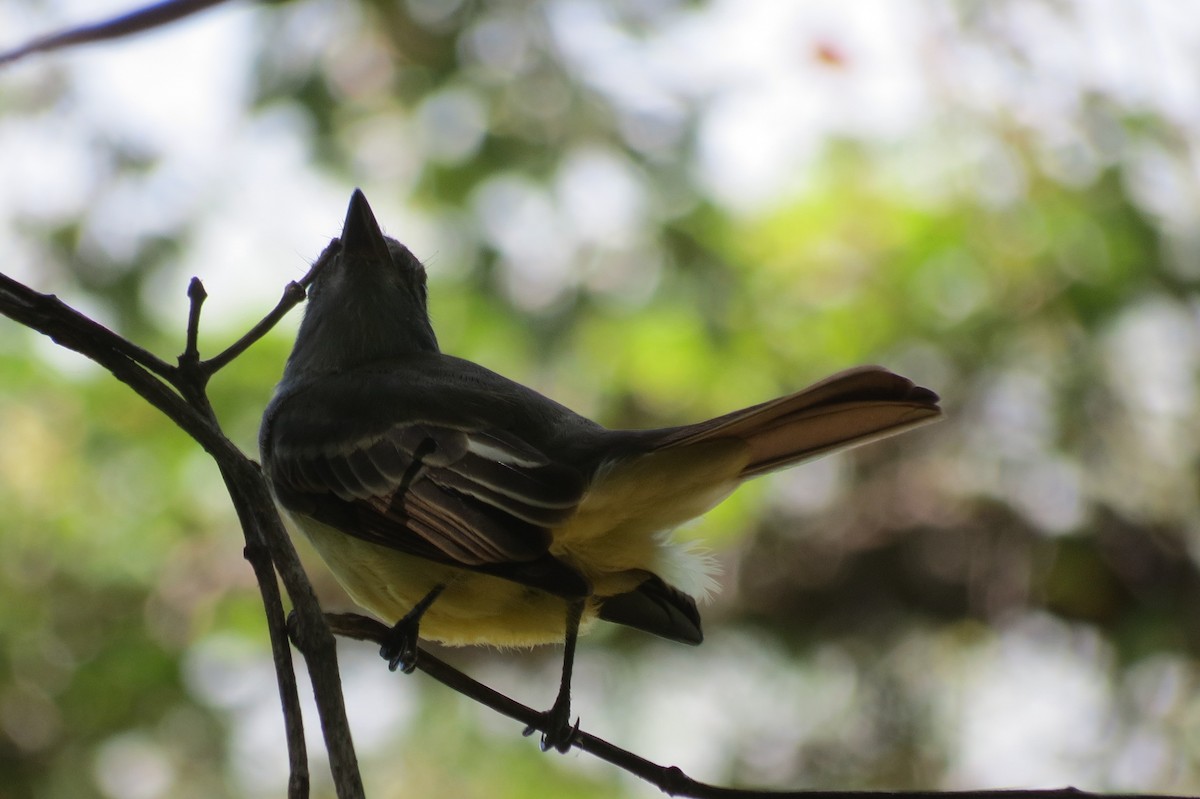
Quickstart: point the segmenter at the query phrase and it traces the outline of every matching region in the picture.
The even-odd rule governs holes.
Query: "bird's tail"
[[[659,430],[620,433],[636,443],[635,454],[603,466],[572,519],[555,531],[555,547],[578,562],[606,565],[590,574],[596,594],[603,598],[600,617],[693,645],[702,639],[692,592],[707,581],[705,562],[679,547],[665,544],[661,533],[703,513],[725,498],[741,481],[839,449],[886,437],[931,421],[942,415],[936,394],[882,368],[870,366],[842,372],[797,393],[696,424]],[[626,584],[638,575],[651,576],[631,589]]]
[[[695,424],[677,428],[657,443],[661,449],[732,438],[743,441],[749,448],[749,459],[740,476],[745,479],[799,463],[832,451],[878,440],[935,420],[941,416],[937,394],[881,367],[864,366],[839,373],[796,393]]]

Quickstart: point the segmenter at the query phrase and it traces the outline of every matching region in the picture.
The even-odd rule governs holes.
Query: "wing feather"
[[[392,488],[401,481],[412,467],[414,462],[410,455],[400,450],[392,440],[385,438],[374,443],[362,450],[370,462],[369,468],[382,484],[382,488],[376,492],[380,495],[385,494]]]
[[[360,449],[352,452],[346,456],[346,462],[359,484],[363,489],[363,497],[375,496],[387,493],[390,489],[393,478],[389,478],[387,473],[376,465],[371,456],[369,449]],[[399,471],[400,478],[405,473],[403,469]]]
[[[306,513],[335,516],[343,529],[347,518],[355,520],[355,528],[344,531],[386,546],[471,567],[530,562],[548,553],[551,528],[568,518],[581,500],[585,488],[583,476],[573,467],[553,463],[545,454],[508,432],[487,429],[467,430],[424,422],[394,425],[385,432],[353,440],[327,441],[320,447],[300,450],[277,448],[272,459],[272,477],[282,501]]]

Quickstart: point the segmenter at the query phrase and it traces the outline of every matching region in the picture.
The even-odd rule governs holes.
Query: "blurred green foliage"
[[[1093,789],[1195,792],[1200,787],[1197,530],[1197,241],[1194,216],[1164,208],[1166,190],[1196,198],[1194,131],[1170,116],[1097,87],[1059,87],[1026,56],[1036,47],[999,24],[1004,12],[916,3],[968,55],[1064,96],[1056,140],[1026,107],[953,94],[932,66],[922,77],[942,90],[926,124],[906,134],[827,134],[797,188],[750,210],[730,207],[700,177],[705,122],[718,91],[679,91],[664,110],[640,108],[578,58],[549,19],[567,9],[631,47],[693,21],[707,3],[363,2],[276,3],[254,10],[248,124],[284,110],[316,173],[346,190],[363,184],[377,207],[411,207],[427,222],[433,317],[443,348],[522,380],[611,426],[665,426],[760,401],[859,362],[881,362],[941,392],[949,415],[942,425],[749,486],[681,535],[703,539],[724,564],[723,593],[706,611],[708,643],[687,653],[621,630],[601,630],[583,647],[577,705],[586,728],[712,781],[797,788],[981,787],[978,775],[1009,774],[1022,785],[1042,773],[1019,762],[1023,737],[1078,770],[1048,778]],[[0,521],[0,796],[281,796],[282,737],[255,588],[218,474],[203,452],[122,386],[9,324],[0,339]],[[584,758],[542,756],[518,731],[420,679],[387,678],[369,651],[346,649],[351,709],[371,796],[653,796],[651,789]],[[204,242],[201,218],[145,233],[127,219],[133,245],[122,259],[101,245],[90,203],[61,219],[16,209],[14,251],[37,259],[37,280],[162,355],[181,350],[183,318],[164,324],[165,293],[184,291],[173,262]],[[211,395],[230,436],[252,452],[258,418],[289,349],[287,326],[218,375]],[[466,652],[454,658],[534,705],[549,703],[556,653]],[[100,191],[157,174],[175,156],[97,133],[87,157]],[[0,85],[7,119],[54,112],[76,90],[66,73],[36,100]],[[628,188],[632,219],[595,222],[613,181]],[[211,355],[253,319],[206,325],[202,343]],[[840,80],[837,49],[795,55],[823,63],[813,82]],[[313,577],[330,606],[347,602],[314,560]],[[573,168],[586,175],[582,217],[570,215]],[[282,214],[294,187],[275,186]],[[265,312],[278,295],[265,294],[251,305]],[[317,763],[316,794],[329,794]]]

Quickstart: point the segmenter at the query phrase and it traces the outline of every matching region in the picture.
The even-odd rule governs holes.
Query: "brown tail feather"
[[[822,455],[833,450],[874,441],[935,420],[941,415],[937,394],[879,366],[864,366],[837,374],[794,394],[744,409],[704,422],[679,428],[659,445],[672,447],[725,438],[740,438],[750,446],[750,459],[742,474],[743,479],[752,477]]]

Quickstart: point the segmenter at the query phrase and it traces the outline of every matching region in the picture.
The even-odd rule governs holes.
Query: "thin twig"
[[[51,319],[63,309],[69,308],[54,295],[36,292],[0,272],[0,288],[11,311],[15,313],[23,312],[30,318]],[[169,381],[175,378],[176,368],[147,350],[113,333],[99,323],[81,315],[76,324],[99,335],[107,334],[115,338],[108,345],[120,355]],[[16,320],[13,313],[5,313]]]
[[[210,375],[227,365],[267,333],[293,308],[306,298],[306,287],[310,285],[319,271],[326,266],[340,250],[340,241],[335,238],[324,250],[301,280],[288,283],[277,306],[249,331],[226,349],[217,355],[202,362],[201,368]]]
[[[218,4],[226,0],[167,0],[137,10],[96,23],[74,27],[37,37],[24,44],[0,54],[0,66],[20,59],[29,55],[90,43],[124,37],[165,25]]]
[[[310,776],[302,713],[282,602],[266,535],[254,513],[249,511],[254,502],[245,495],[241,483],[230,470],[222,468],[222,476],[231,497],[238,497],[234,504],[247,539],[244,555],[254,571],[266,614],[269,639],[277,675],[277,681],[284,721],[289,761],[288,799],[304,799],[309,796]]]
[[[189,311],[186,330],[185,351],[180,357],[181,361],[195,362],[199,360],[198,337],[199,325],[202,307],[208,295],[202,283],[198,277],[193,277],[189,283],[187,294],[189,301]]]
[[[217,461],[243,530],[246,543],[244,553],[255,574],[264,608],[283,715],[289,762],[288,799],[307,799],[311,782],[298,689],[286,632],[286,620],[266,533],[252,509],[253,503],[230,465]],[[201,366],[198,342],[201,312],[207,293],[201,281],[193,276],[188,287],[189,308],[184,352],[179,356],[179,366],[174,384],[187,403],[215,427],[220,426],[205,389],[210,375]]]

